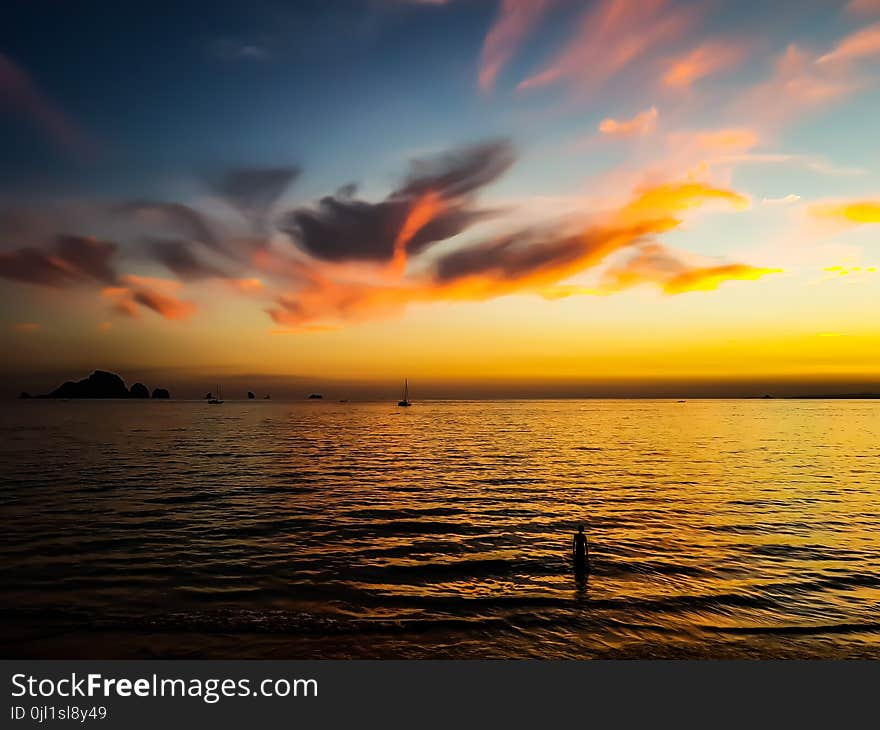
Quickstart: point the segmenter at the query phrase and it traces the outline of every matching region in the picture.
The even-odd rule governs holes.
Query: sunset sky
[[[239,388],[295,394],[312,389],[381,398],[409,376],[415,395],[638,395],[787,393],[880,389],[880,0],[751,2],[644,0],[373,0],[117,4],[32,1],[6,4],[0,25],[0,285],[4,395],[43,390],[99,367],[191,397],[220,381]]]

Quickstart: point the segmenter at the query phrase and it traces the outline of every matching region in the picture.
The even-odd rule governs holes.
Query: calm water
[[[388,404],[289,403],[29,402],[0,405],[0,481],[4,538],[0,546],[3,594],[0,637],[3,656],[68,657],[503,657],[880,656],[880,401],[588,401],[424,402],[403,410]],[[566,557],[571,533],[578,521],[587,523],[593,560],[589,578],[577,579]]]

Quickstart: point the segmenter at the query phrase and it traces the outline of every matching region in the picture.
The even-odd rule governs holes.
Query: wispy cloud
[[[637,114],[632,118],[624,120],[616,120],[612,118],[603,119],[598,126],[598,131],[602,134],[614,137],[627,137],[644,135],[650,133],[656,128],[658,112],[655,106]]]
[[[861,87],[862,81],[854,77],[836,64],[820,64],[814,56],[792,43],[776,61],[770,78],[745,90],[733,101],[732,110],[734,114],[768,130],[776,129],[782,124],[801,117],[807,113],[822,109],[854,92]]]
[[[255,243],[232,232],[229,226],[192,206],[164,201],[133,201],[95,206],[114,229],[131,237],[126,246],[90,238],[57,236],[43,247],[36,246],[0,253],[0,275],[23,282],[58,287],[78,285],[98,291],[117,314],[137,318],[149,310],[168,320],[183,321],[197,314],[197,304],[183,296],[184,282],[221,282],[230,291],[260,302],[279,328],[286,331],[316,330],[394,314],[417,302],[479,301],[512,294],[545,295],[567,291],[569,278],[596,268],[611,254],[633,248],[679,227],[690,210],[715,204],[741,209],[749,206],[749,198],[733,190],[696,181],[654,183],[637,188],[623,203],[602,211],[594,204],[572,216],[552,221],[545,216],[527,225],[503,221],[504,209],[480,207],[477,197],[509,171],[517,155],[508,140],[494,140],[412,160],[407,174],[389,195],[375,203],[359,199],[355,187],[345,187],[311,205],[300,205],[277,218],[268,214],[293,176],[291,172],[256,171],[222,176],[208,188],[251,229]],[[694,267],[674,271],[677,278],[662,282],[665,291],[675,293],[731,278],[754,278],[744,264],[714,264],[699,278],[685,277]],[[134,271],[153,270],[160,263],[176,278],[148,277]],[[491,217],[497,234],[480,233],[475,224]]]
[[[695,291],[711,291],[728,281],[756,280],[781,270],[735,263],[712,262],[704,258],[678,252],[657,243],[648,243],[640,246],[630,258],[607,269],[604,273],[597,288],[588,293],[607,294],[646,284],[658,286],[665,294],[672,295]]]
[[[794,194],[788,194],[784,196],[775,198],[770,198],[766,197],[761,200],[761,204],[766,206],[789,205],[799,202],[801,200],[801,196]]]
[[[192,302],[179,299],[175,294],[182,286],[177,281],[132,275],[124,276],[120,285],[103,289],[102,295],[111,301],[115,312],[132,317],[139,317],[139,307],[144,307],[169,320],[185,320],[192,316],[196,310],[196,305]]]
[[[49,136],[56,145],[68,152],[81,154],[89,149],[90,145],[85,135],[60,107],[42,91],[35,80],[31,78],[27,71],[0,52],[0,104],[12,112],[22,115],[32,121]]]
[[[567,45],[546,67],[521,82],[518,88],[527,90],[564,82],[582,91],[594,91],[623,70],[665,44],[680,38],[697,16],[694,8],[676,5],[663,0],[602,0],[585,13],[574,36]]]
[[[863,15],[880,14],[880,0],[849,0],[846,6],[847,12],[857,15]]]
[[[267,44],[256,41],[244,41],[229,39],[219,39],[210,44],[209,51],[213,57],[221,61],[232,62],[236,61],[249,62],[258,62],[267,60],[272,56]]]
[[[14,331],[24,333],[31,333],[39,331],[43,328],[40,323],[32,322],[19,322],[11,325],[10,328]]]
[[[330,261],[355,260],[390,262],[397,252],[398,259],[406,253],[418,253],[434,243],[451,238],[488,216],[491,212],[475,207],[473,195],[497,179],[510,168],[515,158],[513,146],[505,139],[453,150],[437,157],[413,161],[410,173],[404,183],[382,201],[373,203],[350,197],[350,190],[321,198],[317,205],[297,208],[282,217],[281,227],[304,252],[313,257]]]
[[[490,90],[495,84],[499,73],[508,63],[519,46],[528,34],[538,23],[555,0],[501,0],[497,17],[484,41],[479,72],[479,87],[485,91]]]
[[[824,271],[837,277],[840,276],[860,276],[866,274],[876,274],[880,269],[876,266],[853,266],[833,265],[835,266],[824,267]]]
[[[819,64],[843,63],[872,57],[880,54],[880,23],[878,23],[861,29],[842,39],[833,50],[817,59]]]
[[[880,200],[864,200],[848,202],[813,204],[809,209],[814,216],[851,224],[863,224],[880,223]]]
[[[748,49],[747,44],[724,40],[716,40],[703,43],[685,54],[671,60],[666,71],[663,76],[663,82],[666,86],[674,88],[688,88],[696,82],[706,77],[731,69],[744,60]]]
[[[113,264],[118,248],[117,244],[80,236],[58,235],[47,250],[30,247],[23,247],[7,252],[0,252],[0,277],[22,282],[57,287],[62,287],[91,282],[113,283],[117,276]]]
[[[430,268],[398,281],[386,282],[355,277],[352,272],[312,266],[304,273],[297,290],[281,295],[268,312],[276,323],[292,331],[311,326],[333,326],[348,322],[395,314],[411,303],[437,301],[480,301],[511,294],[533,294],[543,296],[568,296],[572,291],[564,280],[598,265],[613,253],[641,243],[646,239],[677,228],[685,211],[716,201],[741,208],[748,205],[747,199],[733,191],[715,188],[699,183],[679,183],[658,185],[638,191],[625,205],[589,224],[572,222],[515,230],[507,234],[468,243],[433,259]],[[705,285],[708,280],[719,282],[725,278],[752,278],[746,268],[709,271],[701,280],[683,278],[669,284],[669,294]]]

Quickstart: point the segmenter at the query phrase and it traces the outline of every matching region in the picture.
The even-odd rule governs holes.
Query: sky
[[[298,396],[318,389],[342,397],[395,397],[405,376],[414,398],[752,395],[880,390],[880,0],[712,1],[639,0],[372,0],[115,4],[29,1],[5,4],[0,29],[0,325],[4,359],[0,394],[39,393],[99,367],[192,398],[222,381],[231,397],[241,389]]]

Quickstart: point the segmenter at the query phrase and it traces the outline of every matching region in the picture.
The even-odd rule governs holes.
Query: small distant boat
[[[218,383],[217,388],[217,396],[211,399],[207,402],[210,404],[223,404],[222,395],[222,390],[220,385]]]
[[[408,398],[408,380],[405,379],[405,385],[403,393],[403,398],[396,404],[400,407],[408,407],[412,405]]]

